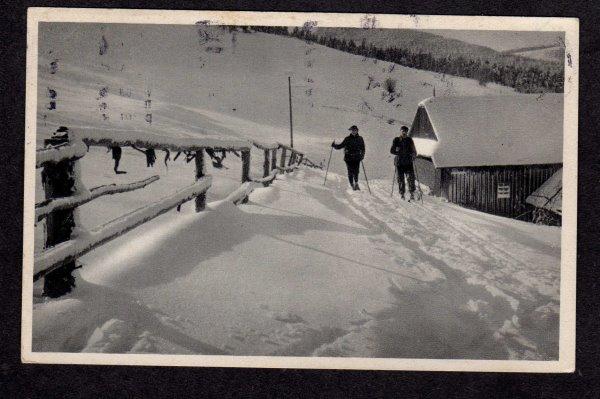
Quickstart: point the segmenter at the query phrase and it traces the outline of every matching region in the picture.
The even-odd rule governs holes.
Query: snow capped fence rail
[[[322,169],[324,168],[320,165],[317,165],[313,163],[313,162],[308,159],[304,158],[306,159],[303,159],[303,164],[312,168],[315,168]]]
[[[64,136],[47,140],[45,144],[53,147],[37,150],[36,168],[42,168],[42,178],[46,199],[36,205],[35,213],[36,223],[46,218],[46,250],[34,258],[34,281],[44,277],[44,295],[57,297],[68,293],[75,284],[71,273],[76,267],[77,258],[174,208],[195,198],[196,212],[204,211],[206,204],[206,193],[212,184],[212,178],[205,175],[204,160],[204,150],[213,158],[215,151],[232,151],[241,153],[242,166],[240,187],[227,196],[226,200],[236,204],[245,203],[249,195],[258,184],[267,186],[273,182],[278,174],[295,171],[303,162],[307,166],[318,167],[297,150],[281,143],[264,143],[234,138],[212,137],[190,138],[174,138],[134,131],[121,132],[117,137],[106,132],[84,129],[72,137]],[[84,157],[89,146],[101,146],[116,149],[126,146],[130,146],[148,154],[151,150],[185,152],[189,160],[195,159],[195,183],[167,197],[122,216],[89,232],[81,230],[81,226],[77,226],[76,208],[99,197],[141,189],[158,180],[158,175],[139,181],[126,184],[114,184],[96,187],[88,190],[80,179],[78,159]],[[263,178],[250,177],[251,151],[253,147],[264,151]],[[277,152],[281,149],[280,165],[277,165]],[[77,235],[72,237],[73,231],[78,231]],[[286,158],[288,150],[291,156]]]
[[[298,167],[294,165],[295,166],[283,167],[278,166],[277,168],[280,172],[285,173],[287,173],[292,172],[298,168]]]
[[[58,163],[64,160],[75,160],[83,157],[87,151],[85,144],[79,140],[75,140],[69,144],[65,144],[49,148],[40,149],[36,151],[36,168],[39,168],[48,163]]]
[[[252,182],[246,182],[233,192],[226,197],[224,201],[230,201],[237,205],[237,204],[246,202],[249,194],[253,191],[254,187]]]
[[[300,164],[301,161],[304,156],[304,154],[294,149],[294,148],[281,143],[279,143],[279,147],[282,148],[283,153],[280,166],[285,168],[285,155],[287,151],[291,152],[288,162],[287,166],[290,166],[294,164]]]
[[[280,144],[275,142],[273,143],[263,143],[255,141],[253,141],[253,144],[256,148],[266,150],[277,150],[280,146]]]
[[[274,181],[278,173],[277,172],[276,170],[268,175],[262,178],[258,179],[254,179],[251,181],[258,183],[263,183],[263,185],[267,186]]]
[[[215,150],[235,150],[237,151],[250,150],[253,144],[251,141],[232,138],[211,137],[191,138],[174,138],[156,135],[150,135],[143,132],[132,131],[128,131],[115,136],[108,135],[101,132],[86,131],[82,141],[88,145],[105,146],[131,146],[163,150],[178,151],[198,151],[207,148],[211,148]]]
[[[115,184],[105,185],[93,188],[87,193],[69,197],[65,197],[47,200],[36,205],[35,215],[38,222],[45,216],[57,210],[73,209],[90,201],[101,196],[127,192],[142,188],[160,179],[159,176],[156,175],[140,181],[127,184]]]
[[[161,200],[122,216],[97,228],[82,237],[67,241],[52,248],[35,257],[34,264],[34,281],[63,265],[72,261],[99,246],[180,205],[206,192],[212,184],[212,176],[206,176],[193,184]]]

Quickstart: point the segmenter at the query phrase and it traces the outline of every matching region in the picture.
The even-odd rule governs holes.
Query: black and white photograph
[[[32,8],[28,16],[26,140],[23,272],[22,357],[25,362],[47,363],[430,370],[570,372],[574,367],[577,170],[578,28],[577,19],[346,14],[66,9]]]

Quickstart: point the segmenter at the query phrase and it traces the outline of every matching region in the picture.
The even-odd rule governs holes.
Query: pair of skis
[[[414,166],[414,161],[413,163],[413,169],[415,173],[415,179],[417,183],[418,187],[418,197],[417,202],[419,198],[420,199],[422,204],[423,204],[423,194],[418,177],[416,172],[416,168]],[[395,181],[396,181],[397,172],[397,168],[395,166],[394,168],[394,176],[392,182],[392,187],[390,195],[390,197],[393,197]],[[414,199],[410,198],[406,201],[408,202],[412,202],[413,200]]]
[[[332,155],[333,149],[333,147],[331,147],[330,154],[327,165],[326,172],[324,180],[324,185],[326,184],[328,172]],[[369,184],[368,179],[364,165],[364,164],[361,160],[362,169],[363,167],[363,172],[365,176],[365,180],[368,188],[369,194],[371,194],[372,195]]]

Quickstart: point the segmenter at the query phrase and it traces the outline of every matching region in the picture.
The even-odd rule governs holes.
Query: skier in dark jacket
[[[410,199],[414,199],[415,183],[415,177],[413,165],[413,161],[416,156],[416,149],[412,138],[408,136],[408,127],[402,125],[401,129],[401,133],[399,137],[394,138],[390,152],[395,156],[394,162],[397,170],[397,176],[400,194],[402,199],[404,199],[405,191],[405,174],[408,181],[410,195]]]
[[[351,132],[340,144],[336,144],[334,140],[332,143],[332,147],[336,149],[340,149],[344,148],[345,153],[344,160],[347,166],[349,183],[354,190],[360,190],[358,183],[358,178],[360,166],[360,162],[363,160],[365,152],[365,146],[363,138],[359,135],[357,126],[353,125],[349,129]]]
[[[125,174],[128,172],[118,170],[120,161],[122,155],[122,151],[121,147],[116,145],[109,146],[107,152],[112,150],[112,157],[114,161],[114,170],[116,174]]]

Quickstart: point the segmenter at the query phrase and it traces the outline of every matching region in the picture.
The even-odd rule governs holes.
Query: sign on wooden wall
[[[510,185],[508,184],[502,183],[498,183],[497,190],[497,198],[500,199],[506,199],[510,198]]]

